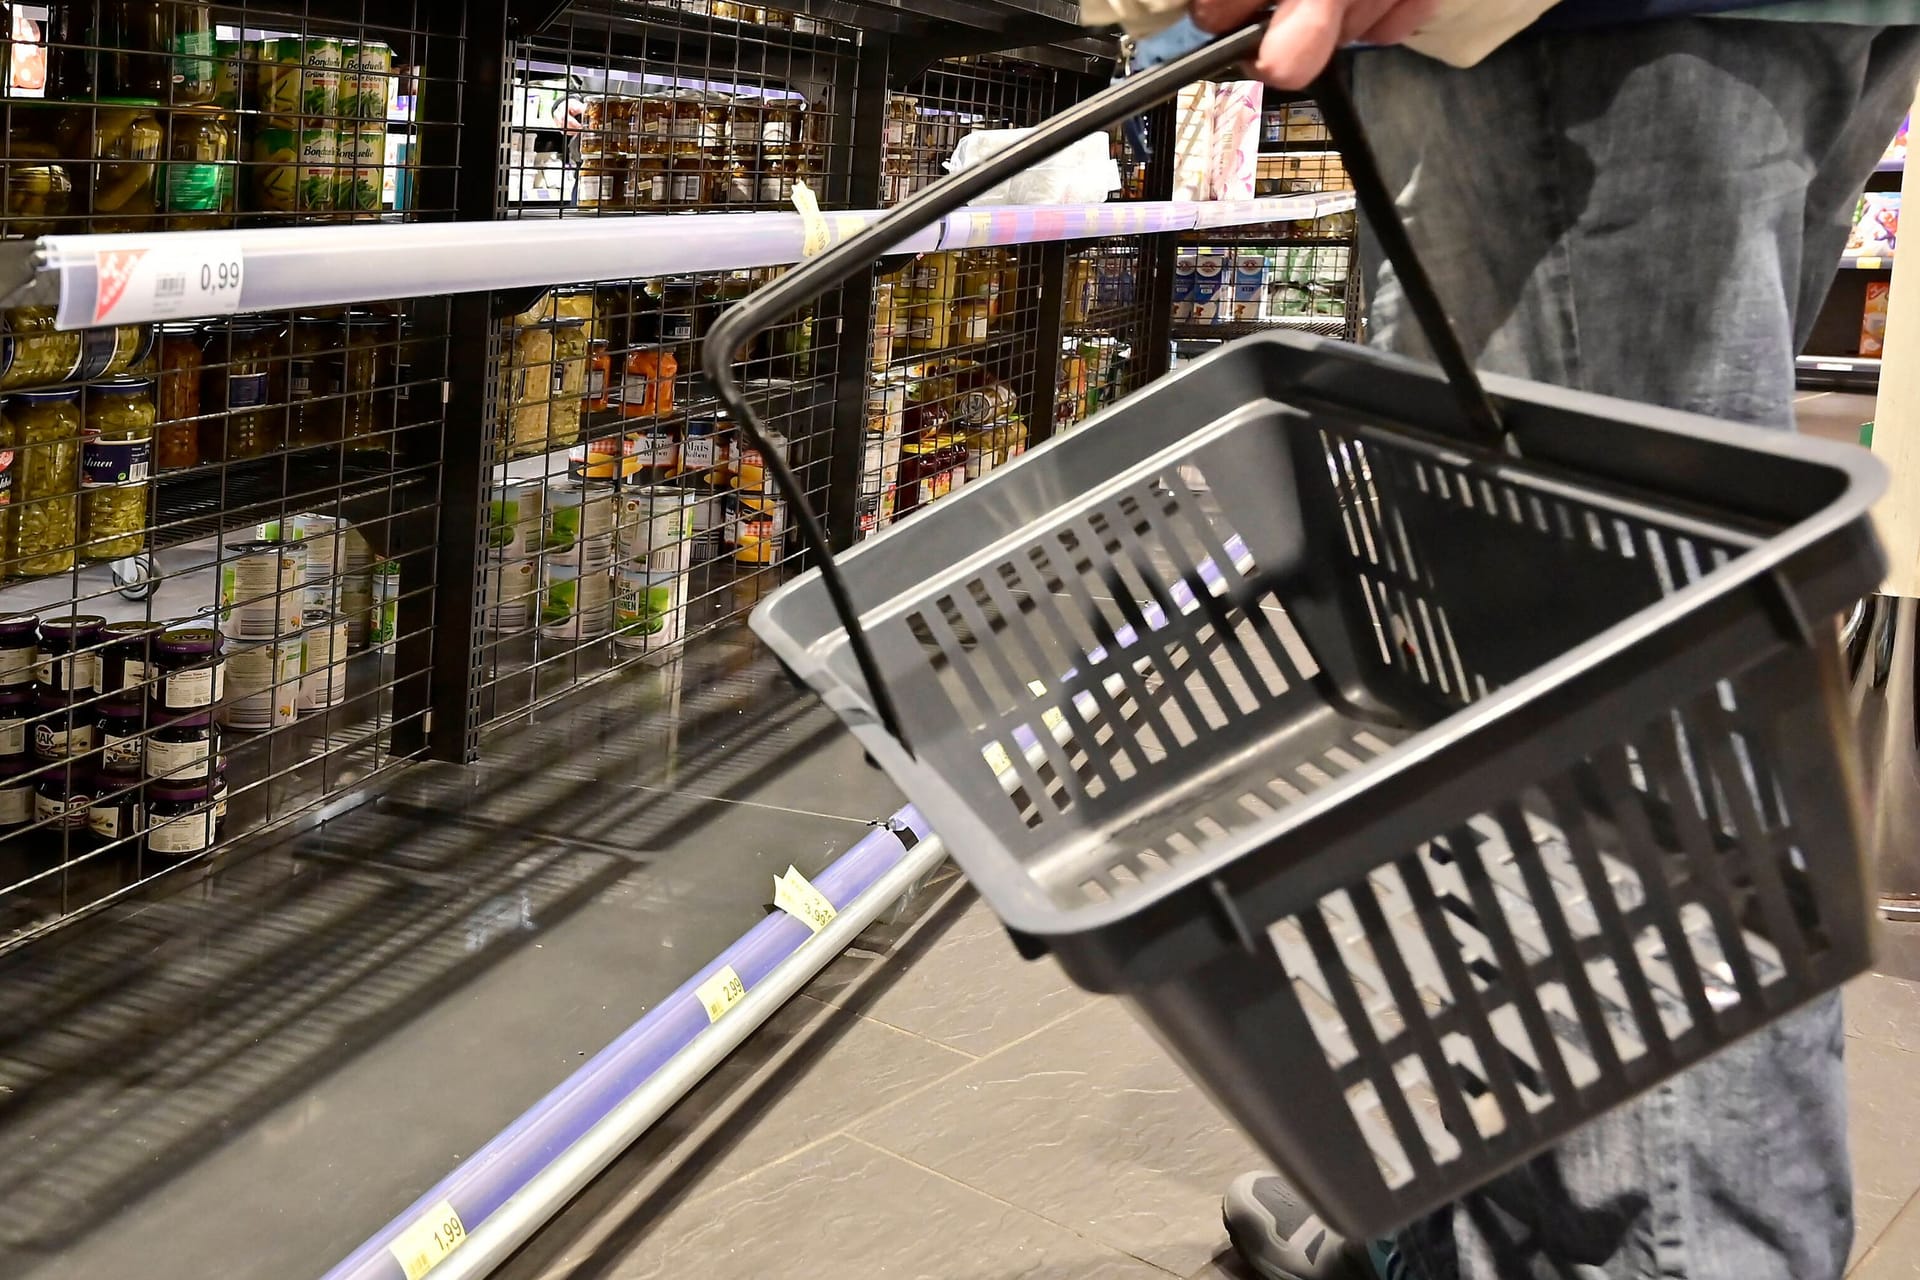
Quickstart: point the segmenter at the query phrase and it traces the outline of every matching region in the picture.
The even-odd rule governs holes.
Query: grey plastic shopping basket
[[[1232,343],[776,592],[753,615],[754,630],[826,701],[926,816],[1025,951],[1052,953],[1081,986],[1125,996],[1163,1043],[1339,1230],[1372,1235],[1472,1189],[1614,1105],[1837,985],[1866,966],[1871,914],[1833,615],[1877,584],[1883,567],[1867,513],[1883,476],[1862,451],[1519,381],[1475,378],[1440,314],[1336,85],[1322,100],[1367,212],[1450,374],[1339,343],[1280,333]],[[972,193],[957,178],[728,315],[707,343],[709,375],[727,392],[726,358],[757,325]],[[1251,49],[1247,34],[1140,77],[1040,132],[1074,138]],[[1045,149],[1045,139],[1014,161],[961,175],[983,188]],[[817,546],[820,531],[788,474],[786,497]]]

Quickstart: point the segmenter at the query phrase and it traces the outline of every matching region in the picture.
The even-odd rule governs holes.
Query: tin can
[[[497,561],[489,565],[483,615],[485,625],[495,632],[508,634],[526,631],[530,625],[540,586],[534,561],[530,560]]]
[[[300,131],[291,124],[270,124],[255,130],[251,150],[252,188],[255,207],[265,211],[293,212],[298,204],[298,179]]]
[[[783,553],[786,528],[785,504],[778,500],[742,496],[740,500],[740,514],[735,558],[740,564],[769,565],[776,563]]]
[[[309,615],[300,643],[300,678],[296,710],[303,713],[322,710],[339,705],[346,698],[348,677],[347,660],[351,645],[347,621],[343,615],[325,611],[315,611]]]
[[[596,548],[604,543],[610,553],[616,518],[616,493],[612,485],[588,483],[561,484],[550,487],[547,494],[547,532],[545,548],[549,554],[569,552],[584,542]]]
[[[695,501],[691,519],[691,563],[703,563],[721,558],[725,553],[725,533],[729,523],[728,512],[729,498],[722,492],[701,492]]]
[[[219,711],[220,721],[225,727],[240,731],[266,731],[294,723],[301,689],[301,643],[297,638],[285,640],[236,641],[228,648],[228,698]]]
[[[236,110],[253,105],[255,79],[254,61],[258,55],[256,45],[252,42],[216,40],[214,44],[214,105],[227,110]]]
[[[678,642],[684,634],[685,577],[679,573],[650,571],[643,563],[622,566],[616,577],[614,607],[614,643],[621,648],[649,651],[666,648]]]
[[[301,117],[332,118],[340,113],[342,50],[340,41],[320,38],[286,37],[262,41],[259,47],[258,94],[260,109],[268,116],[286,120]]]
[[[239,544],[221,567],[221,628],[228,636],[241,639],[273,639],[297,631],[301,626],[308,555],[303,543],[263,542]]]
[[[375,648],[388,648],[398,639],[398,607],[400,592],[400,566],[397,560],[383,560],[374,564],[371,571],[371,611],[369,621],[368,643]]]
[[[333,206],[338,210],[365,213],[379,213],[383,205],[383,173],[386,151],[386,125],[349,124],[340,130],[337,137],[337,179]]]
[[[610,576],[605,569],[581,569],[577,564],[550,561],[544,568],[541,595],[540,629],[543,636],[550,639],[579,642],[601,639],[611,628],[612,596]]]
[[[335,209],[340,174],[338,136],[334,129],[324,124],[305,121],[297,136],[297,161],[295,179],[295,209],[302,212],[326,212]]]
[[[489,546],[493,555],[502,560],[529,559],[543,547],[545,540],[546,485],[536,481],[507,481],[490,502]]]
[[[339,87],[339,113],[348,119],[385,122],[389,108],[389,87],[394,53],[388,45],[375,41],[344,41],[341,47],[341,75]]]
[[[623,563],[641,563],[657,573],[684,574],[693,562],[694,520],[698,497],[686,491],[662,486],[629,488],[620,495],[615,555]]]
[[[340,581],[337,612],[346,619],[350,649],[357,650],[366,647],[372,608],[371,574],[363,570],[344,574]]]

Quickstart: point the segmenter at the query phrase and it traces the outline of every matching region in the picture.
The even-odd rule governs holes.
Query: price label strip
[[[231,314],[240,310],[245,274],[243,242],[232,236],[192,234],[156,237],[148,246],[93,250],[93,272],[77,268],[62,271],[55,325],[63,329],[82,328]],[[57,238],[49,238],[49,254],[57,260],[62,257]],[[91,288],[81,283],[90,273]]]
[[[804,181],[796,181],[792,195],[792,201],[801,218],[802,228],[802,259],[810,259],[826,251],[833,242],[833,230],[819,208],[816,196]]]
[[[420,1280],[465,1241],[467,1232],[458,1214],[447,1200],[442,1200],[433,1206],[417,1221],[389,1244],[389,1250],[401,1267],[408,1280]]]
[[[813,933],[817,933],[836,917],[837,912],[829,900],[791,864],[783,877],[774,877],[774,906],[801,921]]]
[[[705,1009],[710,1023],[715,1022],[744,998],[747,990],[744,983],[731,965],[725,965],[706,981],[698,986],[695,993]]]

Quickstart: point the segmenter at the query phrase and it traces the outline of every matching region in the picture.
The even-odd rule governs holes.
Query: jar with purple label
[[[126,703],[107,701],[100,705],[97,726],[100,745],[100,770],[103,775],[123,779],[139,779],[145,772],[145,706],[142,702]]]
[[[139,783],[101,773],[95,776],[87,813],[87,826],[91,835],[102,844],[110,844],[129,839],[138,833],[141,814]]]
[[[0,760],[23,758],[28,754],[30,746],[30,728],[35,712],[35,697],[28,688],[0,689]]]
[[[148,777],[178,782],[202,781],[213,777],[217,771],[219,736],[212,711],[203,710],[156,721],[146,743],[145,768]]]
[[[87,757],[97,748],[98,713],[94,705],[68,695],[43,689],[36,695],[35,716],[31,726],[32,755],[43,761],[56,761]]]
[[[222,699],[225,688],[225,665],[223,655],[223,637],[212,628],[188,627],[165,631],[154,639],[152,649],[156,672],[155,701],[158,712],[195,712],[211,708]]]
[[[34,821],[42,823],[47,834],[55,837],[80,835],[88,831],[88,813],[96,794],[96,781],[90,772],[77,766],[49,770],[39,779],[35,789]]]
[[[102,646],[105,636],[106,618],[90,614],[47,618],[40,623],[35,678],[42,691],[76,695],[91,695],[100,691]]]
[[[38,653],[38,632],[40,619],[33,613],[14,613],[0,617],[0,689],[24,688],[33,684]]]
[[[35,808],[37,778],[33,775],[39,765],[28,757],[0,759],[0,829],[16,827],[33,821]]]
[[[216,783],[210,779],[191,782],[173,781],[151,781],[146,786],[146,847],[152,854],[177,857],[189,856],[209,850],[216,841]]]
[[[152,641],[167,629],[163,623],[127,621],[109,624],[105,629],[100,692],[110,699],[125,701],[143,700],[150,696],[155,673],[152,664]]]

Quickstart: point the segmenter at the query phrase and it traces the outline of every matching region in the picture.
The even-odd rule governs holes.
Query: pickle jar
[[[232,118],[216,108],[190,108],[173,111],[169,123],[170,134],[166,149],[167,158],[159,195],[165,211],[167,229],[217,229],[233,226],[238,155]]]
[[[339,366],[342,352],[341,329],[337,322],[315,315],[296,316],[288,330],[289,358],[287,369],[287,413],[289,442],[294,449],[336,443],[342,438],[342,402],[339,396]]]
[[[82,421],[79,389],[62,389],[18,393],[9,400],[6,415],[19,446],[15,463],[17,473],[10,504],[17,511],[12,572],[32,576],[46,576],[70,571],[74,566],[78,531]]]
[[[196,466],[200,461],[199,439],[201,404],[200,384],[203,360],[199,328],[191,324],[175,324],[162,327],[159,340],[158,413],[154,447],[154,463],[159,470],[174,470]]]
[[[200,435],[201,454],[209,459],[233,461],[265,456],[280,447],[284,419],[273,401],[271,382],[282,331],[276,324],[236,322],[210,329],[203,352],[202,399],[215,416],[202,423]]]
[[[157,207],[156,176],[165,141],[165,131],[154,111],[155,101],[142,98],[103,99],[97,107],[78,107],[69,113],[67,128],[90,131],[89,189],[86,201],[90,230],[99,234],[152,230]],[[84,140],[77,132],[74,141]]]
[[[89,388],[82,462],[86,557],[97,559],[118,559],[135,555],[145,548],[152,447],[156,417],[152,379],[126,378],[99,383]]]
[[[4,312],[5,334],[0,346],[4,353],[5,371],[0,376],[0,387],[8,390],[47,385],[64,381],[76,371],[81,362],[83,338],[79,332],[63,332],[54,328],[55,310],[50,307],[19,307]]]
[[[35,163],[7,166],[4,192],[6,228],[9,232],[31,237],[49,234],[59,231],[72,207],[73,181],[66,167],[54,163]]]
[[[170,6],[172,54],[170,72],[171,102],[177,105],[196,105],[213,102],[218,88],[215,56],[216,44],[210,5],[192,0],[178,0]]]
[[[341,389],[344,395],[342,411],[347,439],[379,444],[377,437],[393,428],[395,368],[401,341],[401,320],[397,317],[369,311],[350,311],[341,327]]]

